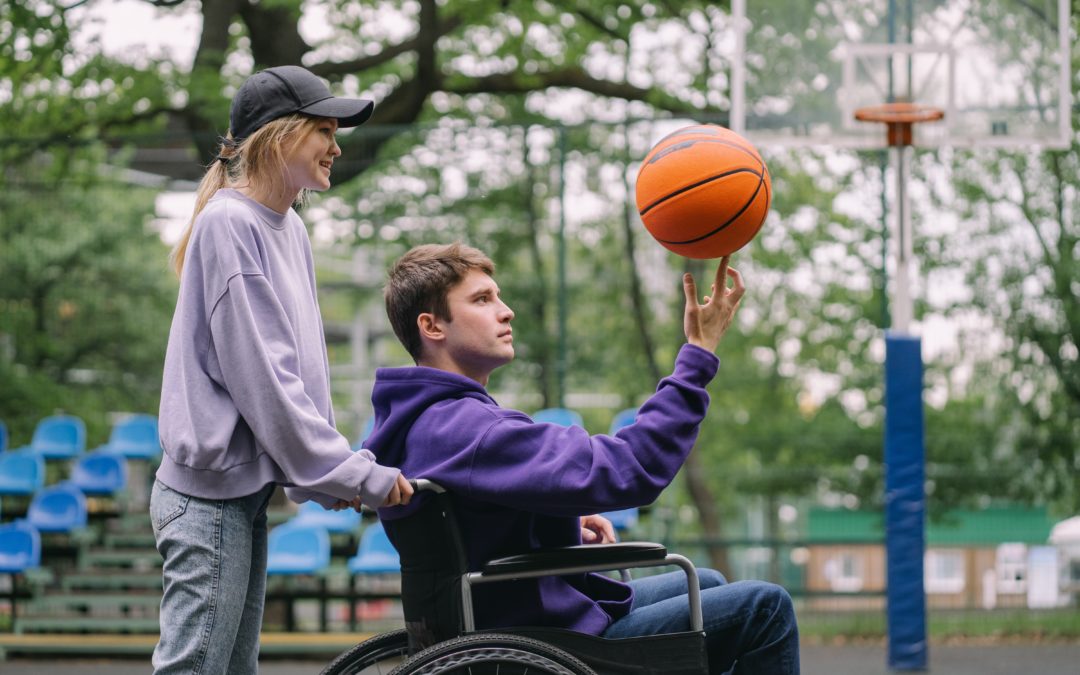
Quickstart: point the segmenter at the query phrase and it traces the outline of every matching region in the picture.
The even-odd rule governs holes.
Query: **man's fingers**
[[[603,543],[614,543],[617,541],[614,529],[610,522],[604,522],[603,527]]]
[[[717,269],[715,278],[713,282],[714,291],[714,295],[723,295],[723,293],[718,293],[717,288],[721,291],[726,291],[727,285],[727,278],[729,269],[730,255],[722,257],[719,265]]]
[[[731,276],[733,281],[733,287],[730,294],[733,299],[737,301],[742,297],[745,291],[745,287],[740,273],[734,269],[730,269],[726,272]]]
[[[683,278],[687,307],[695,306],[697,305],[696,284],[693,277],[690,273],[686,273]]]

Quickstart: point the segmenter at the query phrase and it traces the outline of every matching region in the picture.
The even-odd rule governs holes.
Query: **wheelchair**
[[[424,492],[426,501],[415,513],[394,522],[392,540],[401,558],[401,582],[405,629],[381,634],[362,642],[340,654],[322,671],[322,675],[433,675],[440,672],[467,675],[518,675],[543,673],[553,675],[704,675],[708,671],[698,577],[693,564],[683,556],[668,553],[660,544],[638,542],[579,546],[543,550],[492,560],[473,573],[467,569],[463,542],[454,513],[453,495],[429,480],[412,480],[417,498]],[[615,640],[551,627],[520,627],[477,630],[472,605],[472,587],[489,583],[539,577],[622,570],[625,579],[627,569],[676,565],[687,575],[691,630],[684,632]]]

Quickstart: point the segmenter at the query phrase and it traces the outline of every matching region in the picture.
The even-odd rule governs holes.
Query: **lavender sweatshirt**
[[[166,354],[159,417],[159,433],[164,452],[156,478],[179,492],[207,499],[236,498],[252,494],[268,483],[282,484],[293,501],[314,500],[325,506],[360,495],[365,503],[378,507],[384,500],[400,471],[377,465],[369,451],[352,452],[349,441],[335,429],[330,393],[328,360],[316,291],[311,247],[305,227],[293,209],[282,215],[232,189],[219,189],[196,219],[188,248]]]
[[[661,381],[654,395],[640,408],[636,422],[613,435],[590,435],[582,428],[534,422],[522,412],[501,408],[479,383],[460,375],[425,367],[378,369],[373,394],[376,424],[366,443],[381,463],[400,468],[409,477],[433,479],[454,493],[470,570],[477,570],[487,560],[543,547],[581,544],[579,516],[650,504],[672,480],[693,446],[710,400],[705,389],[720,364],[714,353],[686,344],[679,353],[673,374]],[[629,587],[600,574],[583,574],[478,586],[473,592],[478,627],[521,625],[561,627],[597,635],[629,611],[633,596]],[[395,537],[394,521],[413,512],[423,501],[418,497],[410,506],[379,510],[391,541]]]

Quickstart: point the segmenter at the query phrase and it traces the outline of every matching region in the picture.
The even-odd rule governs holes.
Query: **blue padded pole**
[[[891,331],[886,333],[885,396],[886,404],[885,433],[885,510],[887,579],[888,667],[894,670],[926,670],[928,661],[924,583],[925,517],[924,464],[924,419],[923,415],[921,342],[918,337]]]

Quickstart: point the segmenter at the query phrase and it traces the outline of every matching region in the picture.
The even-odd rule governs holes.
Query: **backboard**
[[[1069,0],[733,0],[732,9],[739,32],[733,63],[731,127],[762,147],[822,145],[855,148],[885,147],[884,125],[856,121],[854,112],[858,108],[892,102],[912,102],[944,110],[944,120],[916,126],[914,144],[923,147],[1068,147],[1071,140],[1070,33]]]

